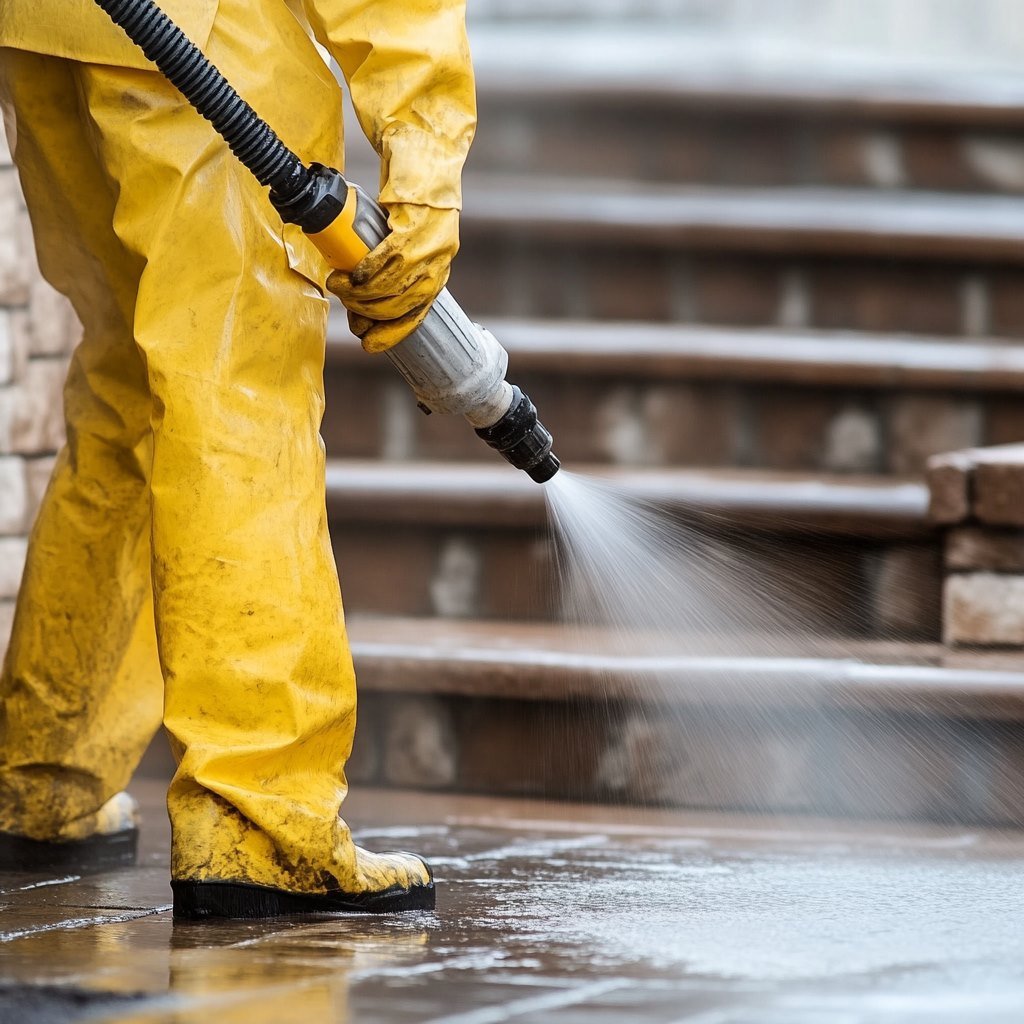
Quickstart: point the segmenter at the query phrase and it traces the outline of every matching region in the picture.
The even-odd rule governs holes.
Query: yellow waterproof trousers
[[[0,49],[0,95],[45,277],[71,299],[85,328],[64,389],[68,437],[36,521],[0,689],[0,828],[47,840],[91,816],[126,783],[163,717],[179,764],[167,798],[173,831],[172,877],[245,881],[303,892],[364,891],[427,880],[417,858],[379,858],[356,849],[340,812],[355,721],[355,684],[326,519],[323,445],[319,436],[326,314],[322,261],[300,232],[282,227],[264,192],[158,72],[83,63],[21,50]],[[286,5],[223,0],[207,49],[210,57],[303,158],[342,165],[340,89]]]

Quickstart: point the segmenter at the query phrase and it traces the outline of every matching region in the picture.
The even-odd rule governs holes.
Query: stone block
[[[4,600],[0,600],[0,661],[1,663],[7,648],[13,623],[15,605],[14,601]]]
[[[30,522],[35,516],[47,487],[54,468],[55,456],[44,456],[24,460],[27,483],[28,499],[28,513]]]
[[[990,185],[978,176],[963,138],[949,130],[947,126],[935,128],[919,127],[910,130],[905,130],[902,137],[903,160],[909,184],[915,188],[948,191],[963,191],[986,190]]]
[[[13,328],[10,313],[5,310],[0,310],[0,387],[10,384],[14,377],[15,358]]]
[[[18,537],[0,538],[0,600],[13,599],[17,594],[24,566],[27,550],[27,539]]]
[[[11,343],[11,383],[17,383],[25,374],[31,347],[31,335],[30,320],[28,310],[24,308],[19,308],[7,311]]]
[[[887,332],[911,332],[942,335],[960,334],[962,321],[960,295],[961,273],[944,267],[889,265],[879,261],[855,262],[822,260],[807,267],[811,299],[811,327]]]
[[[457,776],[457,753],[454,727],[449,706],[444,700],[434,697],[405,696],[390,702],[383,732],[383,776],[389,784],[427,789],[448,788],[455,783]]]
[[[23,214],[20,189],[15,171],[11,168],[0,169],[0,225],[4,226],[0,234],[0,305],[23,305],[28,301],[30,282],[37,272],[31,242],[30,229],[26,231],[27,219]]]
[[[938,639],[941,632],[942,554],[931,545],[894,545],[881,554],[875,579],[874,598],[874,619],[877,631],[884,636],[920,640]]]
[[[459,758],[457,779],[460,790],[573,799],[594,799],[596,792],[595,781],[599,759],[607,741],[611,711],[608,705],[486,700],[460,702],[455,715]]]
[[[81,326],[69,300],[39,276],[33,280],[30,287],[29,308],[30,356],[55,356],[70,353],[81,336]]]
[[[957,571],[981,570],[999,572],[1024,573],[1024,530],[1008,530],[971,526],[961,526],[947,532],[945,540],[945,565],[948,570]]]
[[[477,616],[506,621],[529,621],[548,618],[556,613],[560,590],[554,582],[559,576],[556,564],[554,540],[545,533],[525,542],[522,538],[502,534],[489,538],[483,545],[483,562]]]
[[[877,471],[881,457],[882,445],[879,417],[877,411],[864,405],[851,403],[844,405],[837,410],[828,423],[822,456],[822,468],[830,472],[849,473],[869,473]]]
[[[906,395],[893,399],[888,409],[887,458],[889,471],[900,474],[917,474],[924,471],[928,459],[935,455],[973,447],[981,441],[981,411],[978,402],[949,395]]]
[[[1017,133],[1004,134],[969,135],[962,140],[963,158],[969,167],[974,179],[981,190],[993,190],[1010,193],[1024,193],[1024,144]]]
[[[67,369],[65,360],[61,359],[29,360],[24,374],[17,385],[0,392],[0,452],[31,455],[57,451],[64,442],[64,429],[62,391]]]
[[[638,803],[711,808],[748,808],[798,811],[806,809],[813,798],[813,761],[815,749],[812,731],[789,727],[784,722],[746,721],[735,718],[724,719],[711,713],[688,714],[653,708],[646,713],[633,714],[617,727],[602,755],[596,778],[601,789],[617,798]]]
[[[781,305],[782,283],[779,267],[771,260],[747,260],[701,255],[695,262],[692,276],[694,292],[694,315],[704,323],[743,326],[757,326],[775,323]]]
[[[430,580],[429,588],[434,614],[446,618],[472,618],[477,611],[480,601],[480,582],[483,566],[479,546],[474,540],[462,535],[453,535],[446,538],[438,550],[436,564]]]
[[[20,458],[12,456],[0,457],[0,535],[19,534],[25,532],[29,513],[29,502],[27,482],[24,461]]]
[[[822,813],[866,818],[946,820],[963,805],[960,749],[949,738],[949,725],[943,721],[852,715],[832,719],[817,737],[821,788],[818,809]]]
[[[723,185],[759,187],[793,185],[799,174],[801,148],[800,127],[789,117],[774,118],[762,113],[747,117],[735,115],[718,130],[716,141],[715,162],[709,179]]]
[[[753,399],[751,414],[751,432],[756,465],[771,469],[795,470],[817,467],[822,464],[824,444],[834,413],[834,403],[829,395],[817,395],[777,387],[764,390]]]
[[[1024,403],[1019,396],[985,395],[985,445],[998,445],[1024,442]]]
[[[843,127],[825,131],[814,139],[813,153],[815,158],[817,175],[823,184],[855,187],[872,186],[879,184],[871,175],[867,156],[869,138],[863,129]]]
[[[672,320],[673,309],[672,282],[668,261],[664,253],[632,252],[626,260],[617,251],[602,251],[588,258],[585,269],[588,301],[588,314],[596,319],[666,321]]]
[[[1024,288],[1021,288],[1020,274],[1017,269],[1011,270],[993,270],[989,272],[991,311],[991,328],[992,334],[999,337],[1018,338],[1024,336]]]
[[[944,638],[946,643],[957,645],[998,646],[1024,647],[1024,575],[1003,575],[987,572],[952,574],[945,580],[943,604]]]
[[[710,383],[657,384],[652,382],[642,385],[640,407],[647,464],[660,465],[713,466],[732,465],[738,455],[741,442],[739,434],[742,420],[740,395],[737,388]]]
[[[388,696],[374,693],[361,693],[358,700],[357,723],[352,752],[345,768],[346,778],[350,784],[372,784],[379,780],[382,767],[383,753],[383,724]]]
[[[332,525],[332,537],[345,606],[349,613],[390,614],[410,616],[428,616],[433,614],[430,592],[430,582],[437,558],[438,542],[436,534],[405,528],[390,529],[387,544],[380,544],[378,531],[348,523]]]
[[[1024,527],[1024,445],[985,449],[974,470],[973,485],[973,514],[984,523],[999,526]]]
[[[970,480],[974,464],[974,452],[968,451],[947,453],[931,457],[926,464],[926,478],[930,493],[929,518],[937,524],[948,525],[962,522],[969,518],[971,513]]]

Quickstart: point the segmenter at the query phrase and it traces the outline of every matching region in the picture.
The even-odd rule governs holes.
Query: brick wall
[[[946,528],[943,598],[943,631],[945,643],[955,647],[993,648],[1011,652],[1018,666],[1024,644],[1024,444],[1008,445],[950,453],[930,460],[928,471],[932,520]]]
[[[41,279],[36,265],[29,221],[14,168],[5,142],[0,134],[0,375],[0,652],[6,647],[16,594],[25,557],[27,533],[52,468],[54,454],[63,439],[61,391],[69,353],[81,331],[70,305]]]

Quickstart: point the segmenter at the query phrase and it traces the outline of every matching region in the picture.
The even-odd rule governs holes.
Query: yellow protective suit
[[[64,389],[68,436],[34,528],[0,692],[0,828],[40,839],[87,833],[102,805],[123,788],[162,718],[180,763],[167,797],[173,832],[172,876],[177,879],[245,881],[299,892],[368,891],[425,880],[426,868],[412,856],[379,857],[357,849],[339,812],[355,722],[355,685],[326,520],[322,416],[326,266],[299,230],[282,226],[262,190],[214,133],[88,0],[0,0],[0,98],[45,277],[72,300],[85,328]],[[474,126],[474,99],[461,0],[306,0],[308,23],[344,69],[364,128],[382,155],[382,202],[436,210],[446,222],[460,203],[459,176]],[[340,167],[342,160],[340,89],[308,36],[308,24],[281,0],[168,0],[166,7],[300,157]]]

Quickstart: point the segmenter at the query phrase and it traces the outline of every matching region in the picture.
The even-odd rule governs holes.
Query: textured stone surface
[[[30,500],[24,462],[16,457],[0,456],[0,536],[21,533],[27,528]]]
[[[52,473],[55,460],[54,456],[44,456],[36,458],[25,459],[24,464],[27,482],[29,520],[33,519],[47,487]]]
[[[1003,530],[984,527],[964,526],[947,531],[944,556],[947,569],[956,571],[973,570],[1024,573],[1024,530]]]
[[[62,359],[33,359],[28,362],[24,375],[15,387],[0,392],[0,451],[28,455],[37,455],[51,453],[60,447],[64,439],[62,392],[67,363]]]
[[[996,646],[1024,646],[1024,575],[1002,575],[985,572],[952,574],[946,580],[944,587],[944,638],[947,643],[965,645]]]
[[[6,310],[0,309],[0,387],[10,384],[14,376],[15,362],[15,350],[14,331],[11,321],[11,314]]]
[[[31,254],[31,244],[26,227],[19,184],[12,168],[2,168],[0,172],[0,245],[0,305],[22,305],[28,301],[30,285],[34,272],[34,261]]]
[[[903,474],[915,474],[923,471],[928,459],[934,455],[972,447],[981,441],[981,412],[977,402],[947,395],[917,395],[903,397],[893,401],[889,410],[887,440],[887,463],[890,471]]]
[[[942,557],[940,551],[933,545],[897,545],[887,550],[880,556],[875,579],[874,607],[875,625],[879,635],[928,639],[937,639],[941,632]]]
[[[814,326],[827,328],[874,331],[905,331],[935,335],[951,335],[959,332],[962,320],[960,300],[960,273],[941,267],[907,267],[899,265],[848,263],[823,260],[808,267],[811,296],[811,321]]]
[[[929,491],[929,518],[937,524],[948,525],[965,521],[971,513],[970,479],[974,464],[974,452],[967,451],[948,453],[932,457],[926,464],[926,479]]]
[[[978,519],[985,523],[997,526],[1024,526],[1024,445],[984,450],[973,473],[973,510]]]
[[[4,654],[8,645],[14,614],[14,600],[0,600],[0,661],[2,661]]]
[[[34,356],[57,356],[69,353],[81,334],[81,326],[69,301],[39,276],[31,282],[29,303],[30,354]]]
[[[454,739],[455,730],[449,705],[439,698],[407,696],[393,702],[383,732],[383,765],[384,777],[390,784],[428,789],[451,787],[457,778],[457,749]]]
[[[24,538],[16,537],[0,537],[0,600],[14,598],[17,593],[25,560],[27,548],[27,542]]]

